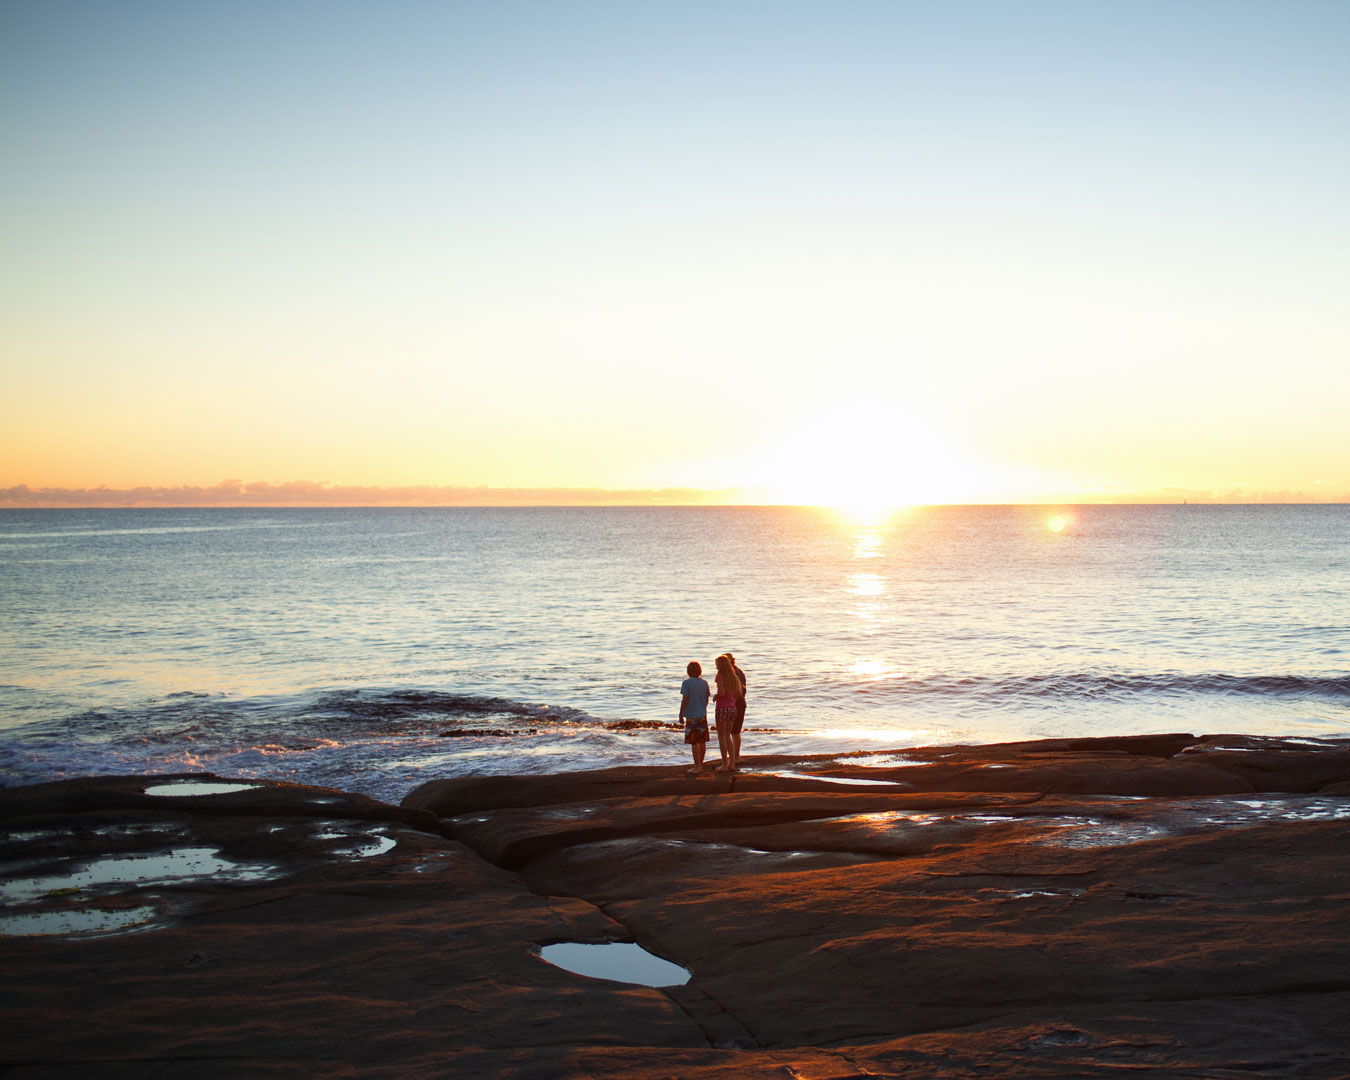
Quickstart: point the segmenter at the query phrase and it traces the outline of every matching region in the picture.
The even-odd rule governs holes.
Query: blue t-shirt
[[[684,711],[685,717],[691,719],[706,718],[707,712],[707,705],[710,695],[710,688],[706,680],[700,677],[689,677],[681,684],[681,694],[689,699]]]

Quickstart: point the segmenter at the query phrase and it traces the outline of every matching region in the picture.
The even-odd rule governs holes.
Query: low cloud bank
[[[708,489],[686,488],[636,489],[569,488],[512,488],[485,486],[360,486],[311,481],[271,482],[244,482],[231,479],[212,486],[109,488],[34,488],[24,484],[0,490],[0,508],[321,507],[583,506],[702,505],[760,504],[774,501],[762,490],[742,488]],[[1245,487],[1222,492],[1172,488],[1133,492],[1089,492],[1029,501],[1046,504],[1307,503],[1350,503],[1350,491],[1334,496],[1296,491],[1254,491]]]
[[[743,502],[749,494],[739,489],[708,490],[685,488],[615,490],[594,488],[522,488],[427,486],[378,487],[307,481],[277,483],[228,480],[212,486],[109,488],[32,488],[25,484],[0,490],[0,508],[232,507],[475,506],[601,505],[712,505]]]
[[[1275,491],[1253,489],[1246,485],[1223,490],[1207,490],[1172,487],[1130,492],[1095,492],[1063,500],[1067,503],[1088,504],[1175,504],[1179,503],[1210,504],[1337,504],[1350,502],[1350,488],[1335,496],[1325,491],[1314,493],[1284,489]]]

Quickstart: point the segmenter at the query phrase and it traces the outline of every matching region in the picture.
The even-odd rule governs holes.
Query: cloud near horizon
[[[230,479],[211,486],[58,488],[20,485],[0,490],[0,509],[111,508],[372,507],[583,506],[698,506],[767,503],[766,493],[753,489],[729,488],[712,490],[686,487],[651,489],[555,488],[517,488],[486,486],[363,486],[314,481],[267,482]],[[1173,488],[1137,492],[1081,493],[1045,503],[1080,504],[1131,503],[1350,503],[1350,490],[1337,496],[1311,495],[1302,491],[1256,491],[1240,488],[1220,492]]]
[[[746,501],[748,493],[740,489],[709,490],[684,488],[610,490],[599,488],[512,488],[489,486],[367,486],[303,480],[280,482],[228,480],[209,486],[140,487],[130,488],[33,488],[25,484],[0,490],[0,508],[308,507],[389,506],[429,507],[448,506],[629,505],[711,505]]]

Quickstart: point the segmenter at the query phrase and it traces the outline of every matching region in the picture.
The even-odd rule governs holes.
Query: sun
[[[829,506],[860,520],[879,521],[898,509],[915,505],[974,501],[982,480],[978,466],[926,420],[896,408],[866,401],[832,407],[812,416],[759,453],[748,468],[784,504]]]
[[[913,504],[891,498],[883,491],[857,491],[842,499],[837,498],[833,501],[820,500],[816,502],[803,504],[828,506],[854,522],[867,525],[879,524],[904,507]]]

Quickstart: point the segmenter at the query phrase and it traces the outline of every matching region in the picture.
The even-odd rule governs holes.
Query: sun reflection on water
[[[862,530],[856,533],[853,538],[854,547],[853,554],[855,559],[866,559],[879,558],[883,555],[882,546],[883,542],[879,529],[872,528]]]
[[[830,728],[802,733],[825,739],[841,739],[855,741],[886,742],[898,747],[903,746],[918,745],[933,734],[933,729],[910,729],[899,727],[850,727],[846,728]]]
[[[882,628],[887,620],[887,605],[883,600],[889,589],[889,577],[882,573],[867,571],[847,575],[847,593],[854,598],[853,614],[860,630],[865,634],[872,635]],[[885,555],[883,535],[879,528],[862,528],[853,535],[853,557],[858,560],[880,559]],[[883,658],[875,656],[862,656],[854,659],[848,670],[855,679],[871,682],[882,679],[893,673],[894,667]]]
[[[887,580],[879,574],[854,574],[849,578],[851,585],[850,591],[857,596],[882,596],[886,591]]]

